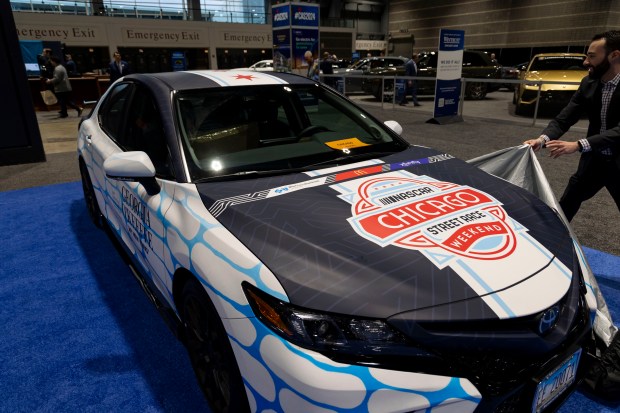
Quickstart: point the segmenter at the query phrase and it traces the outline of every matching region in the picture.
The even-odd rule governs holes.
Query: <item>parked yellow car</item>
[[[566,83],[542,83],[540,93],[540,103],[539,108],[561,108],[567,103],[578,88],[580,81],[588,74],[587,70],[583,65],[586,55],[576,53],[546,53],[535,55],[531,60],[526,70],[521,72],[520,79],[527,81],[520,84],[515,90],[513,101],[516,105],[515,112],[520,115],[532,113],[536,105],[539,86],[537,82],[568,82]]]

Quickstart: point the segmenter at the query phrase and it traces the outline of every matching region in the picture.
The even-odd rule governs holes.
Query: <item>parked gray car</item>
[[[360,59],[355,63],[345,69],[334,69],[334,74],[343,75],[345,83],[345,93],[355,93],[363,91],[362,86],[363,76],[374,70],[402,67],[404,66],[408,59],[400,56],[387,56],[385,57],[372,57]]]

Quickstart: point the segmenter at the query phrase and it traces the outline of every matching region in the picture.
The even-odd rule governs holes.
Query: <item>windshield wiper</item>
[[[368,159],[395,153],[394,151],[391,150],[387,151],[380,151],[364,153],[348,155],[339,156],[339,157],[319,162],[308,165],[307,167],[314,167],[322,165],[334,164],[334,163],[338,164],[344,161],[349,161],[345,163],[350,163],[350,161],[357,161],[361,160]]]

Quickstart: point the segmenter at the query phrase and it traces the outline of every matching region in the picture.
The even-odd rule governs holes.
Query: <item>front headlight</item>
[[[390,326],[383,320],[326,313],[306,309],[283,302],[267,294],[248,283],[244,283],[243,288],[255,315],[268,327],[283,338],[297,345],[319,351],[373,355],[382,354],[388,347],[392,350],[399,347],[408,347],[407,353],[411,352],[412,348],[404,335]]]

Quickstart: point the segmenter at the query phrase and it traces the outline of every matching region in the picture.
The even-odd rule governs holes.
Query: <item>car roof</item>
[[[388,59],[404,59],[408,60],[409,59],[403,56],[373,56],[371,57],[366,57],[365,59],[371,60]]]
[[[262,85],[305,84],[314,84],[317,82],[302,76],[290,73],[274,72],[258,72],[251,70],[238,70],[205,70],[170,72],[133,74],[125,76],[124,80],[134,80],[145,84],[155,91],[165,92],[226,87]]]

